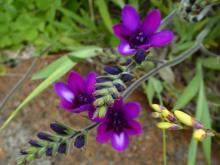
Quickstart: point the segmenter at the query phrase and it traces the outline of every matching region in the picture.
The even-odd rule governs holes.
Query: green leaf
[[[200,59],[203,66],[209,69],[218,70],[220,70],[220,58],[208,57],[209,58],[204,58]]]
[[[153,77],[152,78],[154,90],[158,93],[156,94],[160,94],[162,92],[163,88],[163,87],[160,81],[157,79]]]
[[[197,104],[196,113],[196,119],[205,125],[206,128],[211,128],[211,119],[210,114],[208,108],[208,103],[206,97],[204,87],[204,83],[202,78],[199,84],[199,92]],[[194,165],[196,160],[197,144],[197,143],[192,136],[192,138],[191,143],[189,148],[188,165]],[[209,137],[202,142],[204,154],[208,165],[211,165],[211,138]],[[197,68],[197,74],[202,76],[202,68],[201,63],[198,63]]]
[[[121,8],[123,8],[123,7],[125,4],[124,0],[111,0],[111,1]]]
[[[112,22],[108,9],[106,2],[103,0],[96,0],[96,4],[103,20],[106,26],[111,33],[112,33]]]
[[[97,55],[97,52],[102,51],[102,48],[94,46],[85,46],[87,47],[83,46],[85,47],[78,47],[76,51],[68,53],[67,56],[68,54],[70,58],[77,58],[82,59],[89,58],[93,57]]]
[[[76,63],[83,59],[92,57],[96,55],[97,55],[97,51],[101,51],[101,48],[93,46],[83,46],[81,47],[75,47],[75,49],[76,51],[69,53],[67,55],[60,58],[55,61],[48,66],[37,73],[33,75],[32,80],[37,80],[46,78],[52,74],[56,69],[65,65],[66,60],[69,60],[69,58]]]
[[[145,83],[144,85],[144,89],[146,96],[147,94],[148,101],[151,105],[152,104],[153,98],[155,95],[155,90],[153,84],[152,78],[150,78],[147,85]]]
[[[66,60],[69,60],[68,56],[64,56],[60,58],[50,64],[46,67],[41,70],[35,74],[33,75],[32,80],[37,80],[46,78],[52,74],[52,73],[56,71],[56,69],[63,66],[64,64],[65,66]]]
[[[187,86],[177,100],[173,109],[180,109],[182,108],[190,102],[198,92],[199,90],[199,86],[201,79],[201,78],[200,74],[196,74],[196,75]]]
[[[163,87],[160,81],[153,77],[152,76],[149,80],[147,85],[144,85],[145,94],[147,95],[148,101],[151,105],[152,104],[153,98],[155,95],[155,93],[160,94],[162,92],[163,88]]]
[[[192,138],[189,146],[188,157],[187,164],[190,165],[195,165],[196,157],[198,142],[194,139]]]
[[[10,115],[3,124],[0,128],[0,132],[5,128],[20,111],[20,110],[34,98],[40,94],[43,91],[50,85],[53,83],[62,76],[70,70],[76,63],[71,60],[72,59],[67,58],[65,61],[65,63],[54,71],[50,76],[36,87],[22,102]]]
[[[211,119],[207,101],[206,96],[204,89],[204,84],[202,80],[201,82],[199,94],[198,101],[198,109],[199,109],[201,114],[200,119],[200,120],[204,125],[205,127],[210,129],[211,127]],[[202,143],[204,155],[206,159],[208,165],[211,165],[211,137],[209,137],[205,139]]]

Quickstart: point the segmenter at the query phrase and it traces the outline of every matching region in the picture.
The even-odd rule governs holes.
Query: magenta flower
[[[118,50],[120,54],[125,55],[129,55],[135,53],[137,50],[142,49],[146,50],[152,47],[160,47],[165,45],[169,43],[173,40],[173,34],[172,32],[168,30],[164,30],[160,32],[156,32],[159,27],[161,22],[160,10],[153,10],[148,13],[144,19],[143,23],[141,21],[138,13],[133,7],[129,5],[125,5],[125,6],[122,10],[121,16],[122,22],[122,23],[114,25],[113,30],[115,34],[121,41],[121,42],[118,47]]]
[[[60,82],[55,83],[54,88],[56,92],[59,96],[61,100],[60,103],[60,107],[70,112],[73,112],[78,113],[84,111],[94,111],[94,108],[92,104],[95,98],[92,94],[93,93],[95,89],[96,79],[96,74],[95,72],[91,72],[87,74],[86,78],[84,79],[78,73],[73,71],[74,72],[71,72],[68,78],[67,84]]]
[[[123,151],[128,147],[129,141],[129,136],[141,134],[142,132],[142,128],[139,122],[138,122],[134,120],[138,115],[141,109],[139,103],[133,102],[129,102],[125,104],[124,104],[122,99],[121,98],[116,100],[115,101],[113,105],[108,107],[108,109],[107,113],[105,117],[97,129],[97,136],[96,138],[97,142],[102,143],[106,143],[110,140],[111,140],[113,148],[118,151]]]

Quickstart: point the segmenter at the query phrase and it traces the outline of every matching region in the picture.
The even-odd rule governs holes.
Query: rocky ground
[[[140,136],[131,138],[129,147],[124,153],[117,153],[112,149],[110,144],[97,144],[95,140],[95,130],[92,131],[89,137],[88,144],[84,149],[80,150],[73,148],[67,156],[59,155],[53,158],[43,158],[32,163],[32,165],[91,165],[95,164],[104,165],[162,165],[162,132],[155,127],[156,120],[151,117],[151,111],[147,104],[147,100],[140,88],[130,96],[129,100],[139,101],[143,105],[143,109],[139,119],[143,125],[144,133]],[[20,149],[25,146],[28,140],[35,137],[36,133],[43,130],[49,130],[49,126],[50,122],[57,121],[62,122],[76,128],[82,128],[88,125],[88,121],[83,118],[59,109],[58,105],[59,101],[58,97],[54,93],[53,88],[51,86],[33,100],[25,107],[22,110],[4,131],[0,135],[0,165],[14,165]],[[167,145],[167,155],[168,165],[186,165],[188,147],[191,136],[191,131],[182,131],[180,132],[168,132]],[[1,125],[6,118],[19,104],[39,83],[39,81],[31,81],[30,77],[22,86],[8,103],[3,112],[1,112],[0,121]],[[4,98],[5,94],[10,90],[20,77],[16,76],[4,76],[0,78],[0,101]],[[29,59],[13,69],[8,69],[8,73],[15,73],[19,75],[23,74],[31,63]],[[213,152],[212,165],[220,165],[219,150],[213,148]],[[37,67],[36,66],[35,72],[49,63],[54,59],[50,57],[46,59],[42,59]],[[201,149],[199,150],[197,161],[197,165],[205,165],[205,163]],[[89,64],[83,63],[74,68],[84,74],[88,71],[83,68]],[[65,80],[66,76],[62,79]]]

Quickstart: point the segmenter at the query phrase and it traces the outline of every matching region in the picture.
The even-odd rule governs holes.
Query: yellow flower
[[[205,130],[201,129],[196,129],[198,130],[195,130],[193,135],[194,139],[199,140],[197,141],[201,141],[205,139],[207,134],[206,134]]]

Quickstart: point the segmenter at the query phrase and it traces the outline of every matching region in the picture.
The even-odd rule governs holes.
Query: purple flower
[[[173,38],[173,34],[172,32],[168,30],[164,30],[160,32],[156,32],[159,27],[161,22],[160,10],[153,10],[148,13],[145,17],[143,22],[140,21],[139,15],[135,9],[131,6],[126,4],[122,11],[121,15],[122,23],[113,26],[113,30],[115,34],[121,41],[121,42],[118,47],[118,51],[123,55],[129,55],[136,52],[137,50],[142,49],[146,50],[152,47],[160,47],[165,45],[171,42]]]
[[[59,96],[61,100],[60,103],[60,107],[70,112],[73,112],[78,113],[84,111],[94,111],[94,108],[92,104],[95,98],[92,94],[93,93],[95,89],[96,79],[96,74],[95,72],[91,72],[87,74],[86,78],[84,79],[78,73],[73,71],[74,72],[71,72],[68,78],[67,84],[60,82],[55,83],[54,88],[56,92]]]
[[[139,122],[138,122],[134,120],[138,115],[141,109],[140,105],[138,103],[134,102],[129,102],[125,104],[124,104],[122,99],[120,98],[121,99],[116,99],[113,105],[108,107],[108,109],[107,113],[105,117],[97,129],[97,136],[96,138],[97,142],[102,143],[107,143],[110,139],[112,143],[112,147],[116,150],[120,152],[125,150],[128,146],[129,142],[129,136],[141,134],[142,132],[142,128]]]

